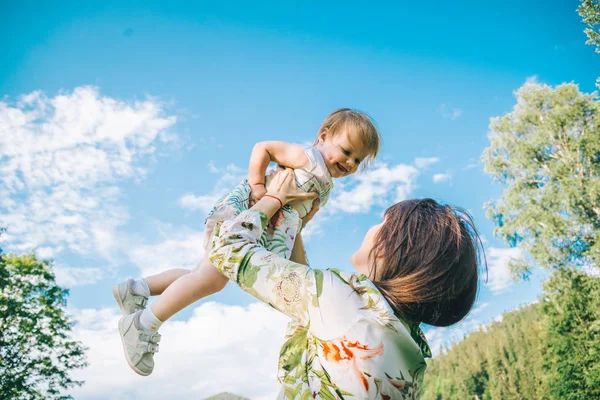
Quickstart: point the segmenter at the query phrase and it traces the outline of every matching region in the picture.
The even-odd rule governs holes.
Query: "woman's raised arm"
[[[241,213],[236,217],[215,228],[214,238],[210,251],[210,258],[214,266],[223,274],[250,294],[302,323],[308,322],[311,304],[316,304],[322,289],[323,276],[321,271],[313,270],[305,265],[293,262],[268,251],[257,243],[268,221],[281,206],[292,201],[314,198],[317,194],[309,194],[299,191],[295,185],[292,170],[283,170],[273,179],[267,194],[249,210]]]

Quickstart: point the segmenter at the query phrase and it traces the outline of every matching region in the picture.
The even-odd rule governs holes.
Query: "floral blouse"
[[[264,213],[253,211],[246,211],[216,227],[209,257],[216,268],[245,291],[290,317],[286,339],[280,353],[278,378],[281,385],[278,399],[418,399],[426,366],[425,358],[432,355],[418,324],[410,324],[397,317],[389,304],[365,274],[348,274],[335,269],[320,270],[290,261],[268,251],[257,243],[268,222]]]

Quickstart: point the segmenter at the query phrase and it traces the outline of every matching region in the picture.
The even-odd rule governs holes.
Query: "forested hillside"
[[[557,274],[545,285],[546,295],[538,302],[504,314],[501,322],[494,322],[471,334],[446,352],[431,361],[425,377],[423,400],[503,399],[600,399],[600,279],[583,272],[565,271]]]

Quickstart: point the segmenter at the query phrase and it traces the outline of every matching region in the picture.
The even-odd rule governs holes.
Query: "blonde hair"
[[[367,156],[362,165],[367,165],[378,156],[381,141],[379,132],[373,120],[365,113],[355,110],[347,108],[342,108],[334,111],[328,115],[322,123],[314,143],[315,146],[319,141],[319,136],[324,130],[333,137],[341,133],[344,128],[348,128],[352,132],[358,135],[363,144],[366,148]]]

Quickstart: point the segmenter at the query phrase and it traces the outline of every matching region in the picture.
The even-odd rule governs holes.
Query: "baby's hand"
[[[251,191],[249,199],[249,205],[248,203],[249,209],[264,196],[267,192],[264,184],[254,184],[252,185],[251,186]]]

